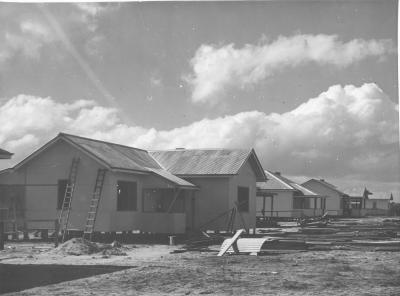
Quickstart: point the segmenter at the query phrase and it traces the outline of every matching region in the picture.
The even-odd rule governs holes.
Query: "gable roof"
[[[318,196],[320,195],[287,178],[282,176],[280,173],[276,172],[274,173],[265,169],[265,173],[269,181],[263,182],[257,182],[257,189],[262,191],[265,190],[282,190],[293,191],[301,194],[307,196]]]
[[[266,178],[264,171],[253,149],[246,150],[232,149],[208,149],[149,151],[113,143],[82,137],[64,133],[59,133],[57,136],[16,165],[13,169],[17,169],[25,164],[51,146],[59,141],[65,141],[97,161],[109,169],[148,174],[155,174],[181,187],[197,187],[179,177],[191,175],[236,175],[247,160],[255,173],[257,181],[264,181]]]
[[[191,188],[196,187],[196,188],[198,187],[189,182],[170,173],[169,172],[162,169],[158,169],[150,168],[151,171],[155,174],[179,186],[180,187],[187,188]]]
[[[365,199],[365,191],[367,191],[369,193],[367,198],[366,199],[371,200],[390,200],[390,196],[392,196],[387,192],[369,192],[367,188],[363,188],[359,187],[361,188],[354,188],[347,190],[350,197],[357,198],[363,198]]]
[[[251,166],[256,176],[256,180],[265,180],[266,177],[261,165],[253,149],[244,150],[240,149],[176,149],[174,150],[165,150],[149,151],[150,155],[166,170],[175,175],[188,175],[192,176],[215,175],[236,175],[245,162],[249,160]]]
[[[82,137],[63,133],[59,133],[58,136],[53,139],[40,148],[16,165],[13,169],[17,169],[25,164],[52,145],[59,141],[65,141],[85,153],[110,169],[121,170],[128,172],[141,172],[147,174],[155,174],[180,187],[191,188],[197,188],[197,186],[178,177],[170,174],[162,169],[153,158],[149,155],[147,151],[127,146]]]
[[[11,153],[5,150],[0,148],[0,159],[10,159],[13,154],[14,153]]]
[[[334,185],[325,181],[324,179],[318,179],[320,180],[314,179],[310,179],[302,184],[302,186],[307,187],[308,184],[312,182],[316,182],[324,186],[325,187],[330,189],[334,191],[343,196],[347,196],[349,195],[340,190]]]
[[[152,157],[151,157],[147,151],[140,149],[108,142],[101,141],[77,136],[61,133],[60,135],[70,141],[82,148],[96,157],[107,163],[110,168],[117,169],[137,171],[148,172],[148,168],[162,169]]]

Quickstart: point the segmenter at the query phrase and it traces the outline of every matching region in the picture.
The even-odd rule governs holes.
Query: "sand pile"
[[[84,255],[88,255],[97,253],[101,253],[104,255],[113,255],[122,256],[127,255],[122,249],[122,245],[114,241],[112,244],[107,244],[97,243],[86,240],[82,238],[73,238],[61,244],[55,249],[51,251],[52,253],[59,254],[76,255],[74,256]]]

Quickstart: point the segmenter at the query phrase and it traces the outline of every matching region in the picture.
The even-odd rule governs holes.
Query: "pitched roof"
[[[257,186],[258,190],[283,190],[294,191],[307,196],[319,196],[319,195],[312,191],[283,176],[279,173],[275,172],[276,173],[270,172],[272,171],[265,170],[265,173],[268,179],[266,182],[257,182]]]
[[[11,153],[5,150],[0,148],[0,159],[7,159],[12,158],[10,157],[14,154],[12,153]]]
[[[109,165],[111,168],[127,170],[142,171],[147,172],[149,168],[162,169],[152,157],[151,157],[147,151],[131,147],[108,142],[101,141],[77,136],[61,133],[60,134],[61,136],[77,145]]]
[[[181,187],[185,187],[190,188],[197,187],[191,183],[172,174],[162,169],[157,169],[151,168],[148,170],[150,170],[157,175],[177,185]]]
[[[111,169],[114,169],[134,172],[153,173],[180,187],[193,188],[197,188],[196,186],[186,181],[163,170],[153,158],[149,155],[147,151],[131,147],[108,142],[101,141],[68,134],[60,133],[59,135],[33,153],[18,164],[13,168],[15,169],[23,165],[31,159],[59,140],[63,140],[78,148]]]
[[[265,180],[266,177],[259,161],[253,149],[246,150],[232,149],[208,149],[186,150],[148,151],[118,144],[87,138],[64,133],[59,133],[59,135],[50,141],[23,160],[14,167],[15,170],[28,162],[53,144],[61,140],[65,141],[84,152],[105,166],[112,169],[134,172],[151,173],[156,174],[179,186],[185,187],[194,187],[196,186],[175,175],[183,176],[188,175],[236,175],[247,159],[255,173],[258,180]]]
[[[261,165],[253,149],[244,150],[240,149],[178,149],[174,150],[167,150],[149,151],[150,155],[166,170],[175,175],[233,175],[237,174],[240,169],[247,160],[249,160],[258,180],[265,180],[266,178]]]
[[[333,190],[339,194],[345,196],[349,195],[340,190],[334,185],[325,181],[326,180],[320,179],[310,179],[302,184],[302,186],[307,187],[307,183],[308,184],[311,182],[316,182],[332,190]]]
[[[390,200],[390,193],[386,192],[375,192],[371,193],[371,191],[367,199],[372,200]],[[354,197],[365,198],[364,193],[366,188],[362,188],[361,187],[357,188],[353,188],[348,190],[348,194],[350,197]]]

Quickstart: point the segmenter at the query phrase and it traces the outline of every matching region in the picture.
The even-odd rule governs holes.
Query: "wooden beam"
[[[265,216],[265,211],[266,197],[267,196],[263,195],[263,203],[262,214],[264,218]]]
[[[274,209],[273,211],[274,205],[274,195],[271,195],[271,218],[273,215],[273,213]]]
[[[2,221],[0,221],[0,250],[4,250],[4,243],[5,239],[4,235],[5,237],[4,228],[4,222]]]
[[[182,189],[178,188],[175,193],[174,197],[167,211],[167,213],[171,213],[169,212],[171,211],[173,206],[177,199],[181,190]]]

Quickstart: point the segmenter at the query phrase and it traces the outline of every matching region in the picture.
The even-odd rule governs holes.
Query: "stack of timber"
[[[264,245],[263,249],[267,250],[274,249],[285,250],[290,249],[319,250],[348,249],[363,249],[373,251],[400,251],[400,219],[364,218],[366,219],[341,219],[327,223],[325,227],[316,226],[306,224],[305,227],[301,227],[293,228],[294,231],[285,231],[285,228],[275,229],[271,228],[259,232],[269,236],[276,236],[277,239]],[[286,235],[284,238],[279,238],[279,232]]]

